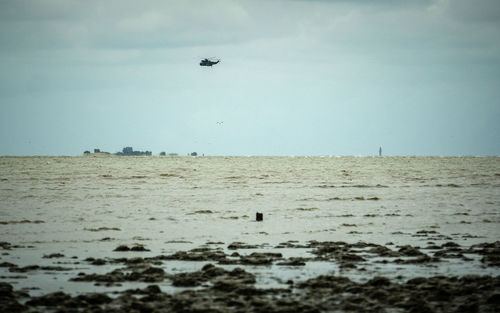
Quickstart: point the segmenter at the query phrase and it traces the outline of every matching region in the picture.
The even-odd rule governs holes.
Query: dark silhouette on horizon
[[[121,156],[142,156],[144,155],[149,156],[153,155],[151,151],[134,151],[132,147],[126,147],[122,149],[122,152],[117,152],[116,155]]]

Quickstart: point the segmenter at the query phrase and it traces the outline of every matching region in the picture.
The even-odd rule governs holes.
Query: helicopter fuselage
[[[200,66],[210,66],[210,67],[214,65],[219,63],[220,61],[221,60],[215,61],[211,61],[207,59],[205,59],[200,62]]]

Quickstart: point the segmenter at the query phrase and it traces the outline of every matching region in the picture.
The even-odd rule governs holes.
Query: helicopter
[[[209,60],[211,59],[206,58],[202,60],[201,59],[200,66],[210,66],[210,67],[214,65],[219,63],[220,61],[221,60],[213,61]]]

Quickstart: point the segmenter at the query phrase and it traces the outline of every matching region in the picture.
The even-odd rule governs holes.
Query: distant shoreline
[[[386,155],[382,156],[374,155],[199,155],[195,157],[233,157],[237,158],[252,157],[268,157],[299,158],[372,158],[447,158],[469,158],[500,157],[500,155]],[[163,156],[157,155],[118,155],[110,153],[109,154],[103,153],[98,156],[102,157],[153,157],[157,158],[162,157],[194,157],[190,155],[167,155]],[[0,158],[5,157],[20,157],[18,158],[27,157],[84,157],[95,156],[94,152],[89,155],[0,155]]]

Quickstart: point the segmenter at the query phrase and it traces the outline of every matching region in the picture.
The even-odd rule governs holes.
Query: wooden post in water
[[[261,213],[257,212],[256,215],[256,221],[263,221],[263,213]]]

